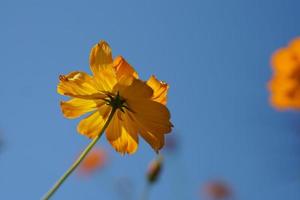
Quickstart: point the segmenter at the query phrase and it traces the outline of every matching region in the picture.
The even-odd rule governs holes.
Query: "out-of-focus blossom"
[[[97,147],[96,147],[91,150],[91,151],[82,162],[80,165],[79,170],[80,173],[86,175],[94,172],[104,167],[106,163],[107,159],[107,154],[105,150],[101,148]]]
[[[271,64],[273,71],[273,75],[271,79],[268,84],[268,88],[270,92],[270,101],[272,105],[276,108],[281,110],[286,109],[300,109],[300,38],[296,38],[290,42],[288,46],[278,49],[273,55],[271,60]]]
[[[232,192],[230,188],[225,182],[221,181],[211,181],[207,183],[206,183],[202,189],[202,191],[204,194],[205,198],[212,200],[222,200],[227,199],[232,196]]]
[[[147,171],[147,178],[148,182],[152,184],[156,182],[158,179],[161,173],[163,161],[163,157],[162,156],[158,156],[158,158],[157,158],[150,163]]]

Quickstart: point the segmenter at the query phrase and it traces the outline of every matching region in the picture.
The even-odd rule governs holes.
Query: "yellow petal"
[[[104,41],[101,41],[93,47],[90,54],[90,66],[92,71],[94,75],[95,83],[96,81],[98,90],[103,91],[112,91],[112,89],[117,82],[117,79],[115,70],[113,67],[113,62],[111,49],[109,45]]]
[[[167,94],[169,87],[169,85],[168,84],[158,80],[156,77],[152,75],[149,79],[148,78],[147,85],[150,86],[153,90],[153,94],[152,99],[155,101],[163,104],[166,105],[167,101]]]
[[[78,132],[90,138],[94,138],[95,137],[99,134],[103,127],[106,121],[111,109],[111,107],[106,105],[104,105],[99,108],[98,109],[97,111],[90,115],[86,118],[81,121],[80,122],[77,127]]]
[[[127,63],[125,59],[121,56],[119,56],[114,59],[113,65],[116,71],[118,81],[119,81],[123,79],[134,78],[138,78],[138,74],[137,73],[131,65]]]
[[[73,96],[77,96],[77,95],[81,96],[92,95],[98,93],[98,91],[96,88],[95,82],[91,76],[83,72],[81,72],[75,71],[77,72],[72,72],[67,75],[62,75],[59,77],[60,81],[57,88],[57,92],[62,95]]]
[[[105,41],[101,41],[93,47],[90,53],[90,64],[91,70],[96,78],[99,73],[99,71],[101,67],[106,67],[104,66],[112,65],[113,61],[112,56],[112,52],[110,47]]]
[[[131,85],[127,87],[126,87],[121,91],[120,92],[121,96],[126,99],[147,99],[151,98],[153,94],[153,90],[145,83],[137,79],[134,79]]]
[[[97,77],[95,77],[95,79],[96,85],[98,90],[105,92],[111,92],[116,84],[117,84],[117,80],[115,71],[113,67],[111,66],[104,66],[106,67],[101,67],[98,72]]]
[[[138,137],[137,133],[138,131],[137,127],[133,124],[130,118],[125,114],[118,110],[114,116],[106,132],[106,136],[108,140],[115,149],[117,151],[123,154],[126,153],[130,154],[134,153],[137,149],[138,145]]]
[[[97,104],[96,102],[92,100],[88,100],[76,98],[74,98],[72,99],[64,102],[63,100],[61,103],[61,108],[64,116],[71,119],[79,117],[84,114],[88,112],[90,112],[96,110],[97,106]],[[104,104],[104,101],[101,103]]]

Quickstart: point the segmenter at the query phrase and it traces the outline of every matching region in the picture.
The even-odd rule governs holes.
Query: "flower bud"
[[[151,162],[148,168],[147,174],[147,178],[148,182],[152,184],[156,182],[161,172],[162,168],[163,157],[161,156],[159,156],[159,157]]]

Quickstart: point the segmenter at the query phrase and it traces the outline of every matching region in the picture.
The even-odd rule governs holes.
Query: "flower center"
[[[103,99],[107,102],[107,105],[109,105],[115,109],[119,109],[123,112],[124,112],[124,108],[129,109],[126,104],[126,102],[119,94],[119,92],[117,92],[117,95],[109,93],[106,94],[107,98]]]

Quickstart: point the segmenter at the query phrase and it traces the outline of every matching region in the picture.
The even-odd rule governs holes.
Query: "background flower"
[[[275,52],[272,57],[272,63],[271,61],[273,72],[273,76],[268,85],[271,94],[270,101],[273,106],[279,109],[300,109],[300,38],[295,38],[297,39],[292,40],[290,44],[286,47],[280,49]]]
[[[223,200],[233,198],[233,195],[231,189],[228,184],[227,185],[224,181],[218,180],[214,180],[216,181],[212,181],[208,182],[203,186],[202,191],[206,199],[215,200]]]
[[[104,149],[97,147],[96,147],[91,150],[91,151],[84,160],[83,160],[78,169],[80,174],[85,175],[89,175],[98,170],[104,167],[106,163],[108,158],[107,153]]]

